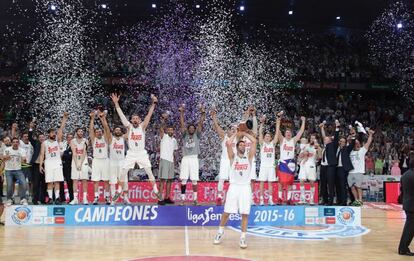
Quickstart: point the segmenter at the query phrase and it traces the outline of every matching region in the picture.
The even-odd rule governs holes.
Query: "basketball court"
[[[328,228],[319,226],[283,227],[269,227],[257,229],[250,228],[247,240],[248,248],[243,250],[238,247],[239,233],[235,227],[226,229],[225,235],[221,245],[213,245],[213,240],[217,227],[182,226],[178,227],[139,227],[135,226],[121,227],[102,226],[98,227],[22,227],[1,226],[0,230],[0,260],[58,260],[169,260],[301,260],[324,260],[340,257],[349,260],[402,260],[406,258],[397,255],[397,249],[404,221],[404,214],[401,210],[401,206],[395,204],[367,203],[362,210],[362,227],[353,234],[332,225]]]

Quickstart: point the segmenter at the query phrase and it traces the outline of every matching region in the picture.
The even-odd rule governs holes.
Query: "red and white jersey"
[[[221,145],[222,147],[221,161],[222,160],[229,160],[227,150],[227,146],[226,144],[229,139],[230,139],[227,134],[224,137],[224,138]],[[237,152],[236,147],[236,143],[234,139],[232,144],[233,152],[235,153]]]
[[[284,138],[280,146],[280,160],[285,160],[294,159],[295,157],[295,142],[293,138],[289,140],[289,141]]]
[[[58,141],[52,141],[48,139],[44,141],[45,153],[45,160],[48,161],[54,161],[61,162],[61,149],[59,144]]]
[[[73,155],[73,161],[75,157],[77,157],[79,161],[86,150],[86,139],[82,138],[80,141],[76,138],[74,138],[71,142],[75,147],[75,151]]]
[[[138,152],[145,151],[145,132],[142,128],[140,124],[138,128],[134,128],[131,124],[130,126],[130,129],[128,135],[128,143],[129,151],[134,152]]]
[[[108,148],[107,143],[104,138],[104,137],[99,138],[95,138],[92,144],[93,150],[93,158],[101,159],[105,159],[108,158]]]
[[[121,161],[125,159],[125,141],[123,137],[120,137],[118,140],[116,137],[112,137],[112,142],[109,149],[110,153],[110,160],[113,161]]]
[[[273,142],[268,143],[264,142],[263,141],[260,152],[261,167],[274,167],[275,161],[275,147]]]
[[[251,180],[251,163],[246,155],[242,157],[240,157],[236,154],[234,158],[233,162],[231,166],[231,171],[229,176],[229,180],[230,184],[245,185],[249,185]]]

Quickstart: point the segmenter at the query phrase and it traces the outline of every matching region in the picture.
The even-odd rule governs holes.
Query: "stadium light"
[[[288,13],[289,15],[293,15],[293,11],[291,9]]]
[[[336,20],[341,20],[341,18],[342,17],[338,16],[337,15]]]
[[[56,11],[57,7],[55,4],[51,4],[50,7],[51,12],[52,11]]]
[[[152,5],[152,8],[156,8],[156,4],[154,2]]]
[[[398,29],[401,29],[403,27],[402,23],[398,23],[397,26]]]
[[[99,6],[103,9],[107,9],[108,8],[107,4],[102,4]]]
[[[198,9],[200,8],[200,5],[198,4],[197,3],[195,7]]]
[[[243,5],[242,4],[239,8],[240,11],[244,11],[245,10],[245,6]]]

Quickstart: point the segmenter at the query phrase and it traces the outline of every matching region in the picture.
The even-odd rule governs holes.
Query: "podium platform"
[[[65,205],[30,206],[15,205],[6,207],[6,226],[69,226],[73,227],[80,226],[199,226],[218,226],[223,210],[223,206],[169,206],[147,205],[117,205],[113,206],[99,205],[79,205],[75,206]],[[328,225],[361,226],[361,208],[357,207],[323,206],[252,206],[249,218],[249,226],[255,227],[266,226],[319,226]],[[241,215],[237,214],[230,214],[228,226],[240,226]]]

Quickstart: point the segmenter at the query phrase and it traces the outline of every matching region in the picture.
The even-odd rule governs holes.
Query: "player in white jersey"
[[[95,130],[94,123],[96,114],[102,122],[105,117],[105,113],[100,111],[96,112],[94,111],[90,113],[89,137],[91,145],[93,149],[92,172],[91,180],[94,182],[94,198],[93,205],[97,205],[99,200],[99,182],[102,181],[104,182],[104,195],[106,204],[108,205],[111,203],[109,189],[109,162],[108,153],[109,149],[108,146],[109,142],[108,139],[108,135],[101,130],[103,129],[97,128]]]
[[[317,176],[316,171],[316,162],[321,158],[322,154],[322,150],[317,141],[315,135],[311,135],[309,144],[307,138],[301,138],[300,147],[300,151],[299,155],[298,160],[300,167],[299,173],[300,187],[300,200],[299,204],[305,204],[306,202],[305,193],[305,189],[304,185],[305,181],[310,181],[311,190],[310,188],[311,193],[309,201],[309,204],[312,205],[314,204],[314,197],[315,189],[314,184],[316,180]]]
[[[299,131],[295,137],[292,137],[292,130],[288,128],[285,131],[285,135],[282,134],[280,130],[280,123],[278,126],[278,131],[277,129],[279,144],[280,142],[280,158],[278,162],[277,174],[279,183],[278,184],[278,196],[277,203],[282,205],[283,189],[287,190],[287,199],[286,201],[288,205],[293,205],[292,199],[292,194],[291,190],[294,180],[295,171],[296,167],[295,162],[295,148],[296,144],[300,139],[304,132],[305,128],[306,118],[302,116],[301,119],[301,126]],[[282,117],[283,111],[277,114],[278,119]]]
[[[224,182],[229,179],[229,174],[231,170],[230,162],[228,156],[227,151],[227,147],[226,143],[232,135],[236,133],[237,129],[237,125],[232,125],[228,126],[227,131],[224,131],[219,124],[217,118],[217,111],[212,109],[211,114],[214,126],[213,124],[215,130],[219,136],[221,140],[222,146],[222,150],[221,154],[219,174],[218,191],[216,203],[218,205],[222,205],[224,194],[223,192]],[[236,141],[234,141],[232,145],[233,145],[233,149],[236,153]]]
[[[127,128],[128,144],[128,150],[122,169],[125,175],[127,175],[128,171],[138,164],[139,168],[143,168],[148,176],[153,188],[154,193],[155,193],[159,200],[161,199],[154,176],[152,172],[151,165],[148,154],[145,148],[145,131],[149,123],[158,101],[157,96],[151,95],[152,103],[148,112],[143,122],[137,114],[133,114],[131,118],[131,122],[129,122],[123,113],[119,105],[120,96],[116,94],[111,94],[112,101],[113,101],[118,114],[123,124]]]
[[[277,135],[275,135],[273,139],[270,133],[268,132],[263,135],[264,124],[266,120],[265,116],[260,118],[259,136],[260,154],[260,168],[258,181],[260,182],[260,205],[264,206],[264,183],[268,181],[268,190],[269,196],[268,205],[274,205],[273,198],[273,184],[276,180],[275,159],[275,146],[277,142]]]
[[[122,171],[123,164],[124,164],[126,149],[126,135],[123,135],[122,128],[118,126],[113,129],[113,134],[111,134],[109,126],[106,117],[101,117],[102,124],[104,128],[105,135],[109,145],[109,181],[112,198],[111,205],[115,205],[119,197],[123,198],[125,204],[130,204],[128,197],[128,177],[127,173]],[[115,185],[118,185],[117,189],[116,189]]]
[[[230,184],[224,208],[224,212],[221,219],[218,232],[214,240],[214,244],[220,244],[222,238],[224,233],[224,228],[229,218],[230,214],[242,214],[241,228],[242,232],[239,244],[241,248],[247,248],[246,239],[246,233],[251,204],[251,189],[250,185],[251,181],[251,172],[252,162],[256,152],[256,139],[247,133],[243,132],[239,132],[232,136],[227,142],[227,151],[231,166],[231,170],[229,178]],[[252,143],[251,149],[247,155],[245,152],[245,143],[243,140],[239,140],[236,145],[237,153],[233,153],[232,144],[236,137],[236,135],[240,137],[243,136],[247,137]]]
[[[62,121],[57,133],[54,129],[48,129],[48,139],[43,142],[41,146],[40,155],[39,172],[45,174],[45,181],[47,185],[48,199],[47,203],[52,205],[53,201],[53,188],[55,193],[55,204],[61,204],[61,200],[59,198],[59,182],[64,181],[62,164],[61,155],[62,153],[61,148],[61,144],[63,136],[63,130],[67,121],[68,117],[68,113],[66,111],[63,115]]]
[[[84,132],[82,128],[77,128],[75,131],[75,137],[71,141],[70,145],[72,153],[71,172],[71,178],[73,182],[73,191],[74,199],[68,204],[74,205],[79,203],[78,194],[79,196],[78,182],[81,182],[82,186],[83,194],[83,204],[87,205],[89,203],[87,198],[87,194],[89,175],[88,173],[89,167],[87,159],[87,141],[84,137]]]

